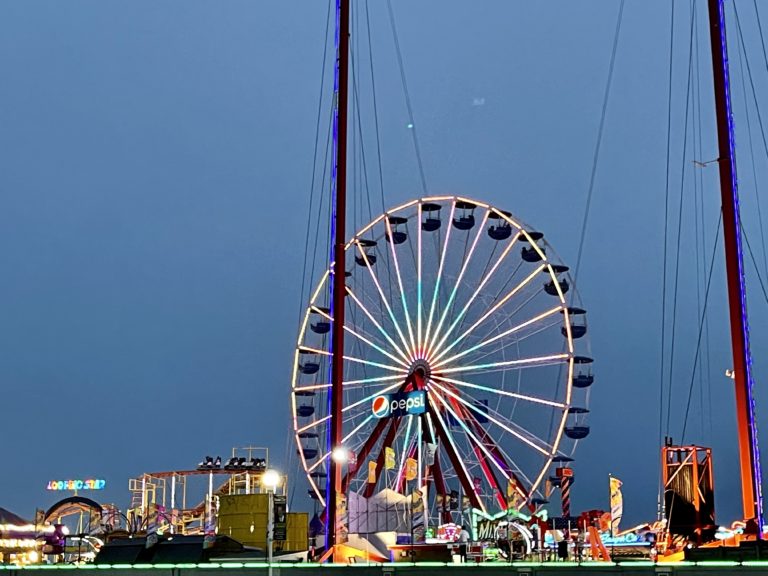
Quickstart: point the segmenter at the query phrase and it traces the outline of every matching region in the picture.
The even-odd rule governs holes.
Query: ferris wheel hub
[[[425,359],[415,359],[411,365],[409,371],[409,375],[418,374],[425,384],[431,374],[431,368],[429,362]]]

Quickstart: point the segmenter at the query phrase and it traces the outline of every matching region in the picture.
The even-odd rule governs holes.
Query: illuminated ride
[[[131,504],[125,515],[118,513],[109,515],[108,523],[113,530],[124,525],[128,534],[145,534],[152,532],[188,535],[205,534],[207,519],[209,525],[216,516],[219,496],[263,493],[262,479],[268,468],[269,449],[250,446],[232,450],[232,456],[223,462],[221,457],[213,458],[208,456],[193,470],[180,470],[145,473],[139,477],[130,479]],[[283,478],[280,489],[285,490],[286,482]]]
[[[346,285],[342,418],[342,492],[368,498],[386,489],[405,495],[418,487],[426,490],[429,510],[449,519],[448,504],[458,493],[466,505],[491,513],[511,507],[521,508],[543,498],[544,484],[553,463],[569,463],[576,444],[588,435],[588,396],[593,380],[585,314],[568,272],[539,232],[535,232],[506,211],[476,200],[445,196],[413,200],[375,218],[345,244]],[[314,290],[300,328],[292,375],[292,402],[295,442],[314,496],[325,506],[331,454],[330,445],[331,340],[333,312],[330,307],[332,265]]]

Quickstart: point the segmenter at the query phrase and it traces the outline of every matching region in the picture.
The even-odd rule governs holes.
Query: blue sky
[[[327,3],[304,0],[279,2],[176,0],[31,0],[0,3],[0,381],[3,389],[4,470],[0,483],[1,505],[25,517],[55,500],[43,489],[50,479],[99,475],[109,482],[103,500],[128,504],[128,478],[150,471],[190,468],[205,454],[226,454],[233,445],[269,446],[274,463],[292,473],[289,400],[292,351],[295,345]],[[393,1],[429,193],[466,194],[505,208],[544,233],[565,262],[575,263],[618,5],[610,0],[481,3]],[[574,509],[606,507],[608,473],[624,479],[627,518],[638,521],[655,517],[658,445],[662,254],[664,221],[669,15],[667,1],[626,3],[578,288],[588,312],[597,379],[591,400],[593,434],[577,450]],[[697,334],[697,263],[710,258],[719,201],[714,164],[702,171],[706,252],[695,242],[691,139],[683,159],[690,6],[677,1],[672,114],[670,245],[674,246],[682,170],[686,170],[673,393],[672,436],[679,437]],[[687,440],[714,447],[718,511],[724,523],[740,514],[732,386],[723,373],[730,366],[723,265],[716,264],[709,304],[710,398],[695,393]],[[390,206],[422,194],[385,3],[370,2],[386,202]],[[740,74],[732,52],[745,226],[759,263],[763,257]],[[705,22],[699,18],[702,162],[716,158]],[[761,383],[766,373],[766,303],[749,262],[749,293],[756,378]],[[758,95],[767,93],[768,79],[750,2],[737,2]],[[753,107],[751,113],[757,184],[768,182],[768,167]],[[757,388],[757,414],[768,414],[768,397]],[[294,507],[307,507],[300,482]],[[763,425],[760,440],[768,447],[768,425]]]

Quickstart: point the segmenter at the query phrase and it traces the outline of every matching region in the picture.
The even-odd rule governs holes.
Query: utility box
[[[268,494],[240,494],[236,495],[219,495],[218,534],[228,536],[247,546],[251,546],[266,549],[269,498]],[[307,513],[289,513],[285,514],[286,526],[286,539],[282,541],[273,540],[273,547],[274,551],[293,552],[304,551],[308,549],[308,526],[309,518]]]
[[[286,552],[298,552],[308,550],[308,530],[309,516],[307,513],[289,512],[286,516],[286,540],[275,543],[275,550]]]

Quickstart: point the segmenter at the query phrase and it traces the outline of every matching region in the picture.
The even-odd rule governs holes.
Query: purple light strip
[[[752,376],[752,361],[749,342],[749,332],[746,297],[746,291],[741,233],[740,211],[736,167],[735,144],[735,134],[731,103],[729,70],[727,50],[726,27],[724,4],[724,0],[719,0],[719,13],[724,73],[725,77],[726,105],[727,109],[733,196],[736,221],[739,280],[740,287],[739,294],[743,320],[743,329],[749,424],[751,433],[752,451],[755,461],[753,465],[754,480],[755,486],[756,511],[760,534],[762,534],[763,523],[762,475],[757,430],[755,402],[753,393],[754,383]]]
[[[339,77],[340,14],[341,0],[336,0],[336,9],[335,50],[336,58],[334,72],[334,89],[332,138],[331,199],[330,245],[329,261],[330,271],[329,278],[330,304],[329,308],[331,317],[334,318],[334,308],[335,304],[333,296],[334,276],[334,260],[336,217],[336,206],[338,163],[337,153],[338,147],[339,112],[338,107]],[[333,479],[329,473],[326,479],[326,503],[330,502],[330,496],[333,483]],[[329,424],[326,440],[326,452],[331,453],[333,429]],[[328,394],[327,403],[328,414],[332,413],[332,391]],[[328,381],[332,383],[332,361],[328,367]],[[331,337],[329,344],[330,359],[333,354],[333,341]],[[326,538],[328,535],[328,531],[334,529],[326,520]]]

